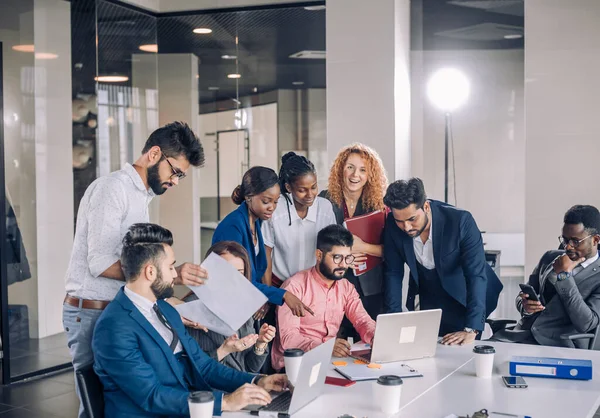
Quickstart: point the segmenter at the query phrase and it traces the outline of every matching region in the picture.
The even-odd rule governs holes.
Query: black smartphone
[[[519,284],[520,289],[523,293],[528,295],[528,300],[536,301],[540,301],[539,297],[531,285],[527,284]]]
[[[520,376],[502,376],[502,379],[505,385],[509,388],[527,388],[528,386],[524,378]]]

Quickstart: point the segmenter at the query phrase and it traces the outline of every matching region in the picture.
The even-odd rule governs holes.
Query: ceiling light
[[[304,9],[308,11],[316,11],[325,10],[326,8],[326,6],[324,5],[316,5],[314,6],[305,6]]]
[[[209,34],[213,32],[212,29],[208,28],[195,28],[194,30],[193,28],[193,33],[200,34]]]
[[[207,90],[211,91],[215,91],[219,90],[219,87],[214,86],[211,86],[207,88],[209,89]]]
[[[299,86],[304,85],[304,82],[302,81],[295,81],[291,83],[294,84],[292,85]]]
[[[139,48],[142,51],[146,52],[157,53],[158,51],[158,45],[156,44],[143,44],[145,45],[140,45]]]
[[[225,54],[227,55],[222,55],[221,58],[227,60],[232,60],[237,59],[237,56],[235,55],[229,55]]]
[[[20,52],[30,52],[30,53],[34,52],[34,45],[32,44],[25,44],[21,45],[15,45],[11,48],[14,50]]]
[[[228,74],[227,77],[231,79],[237,79],[241,78],[241,74],[238,74],[234,73],[232,74]]]
[[[53,53],[47,53],[42,52],[38,53],[35,53],[35,58],[41,60],[45,60],[54,59],[58,58],[58,55]]]
[[[300,51],[289,56],[290,58],[303,59],[326,59],[326,51],[306,50],[302,51]]]
[[[104,75],[106,76],[102,76],[94,77],[95,81],[102,82],[109,82],[107,83],[116,82],[125,82],[129,80],[129,77],[121,75]]]
[[[504,39],[509,39],[507,40],[515,39],[519,39],[523,37],[523,35],[521,34],[506,34],[508,35],[504,35]]]

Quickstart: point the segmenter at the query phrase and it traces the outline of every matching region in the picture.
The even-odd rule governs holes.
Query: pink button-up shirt
[[[294,316],[291,310],[285,304],[277,308],[278,334],[274,342],[272,353],[272,361],[274,369],[279,370],[284,367],[283,353],[286,349],[299,348],[306,352],[336,336],[345,314],[358,332],[363,342],[372,343],[375,330],[375,322],[365,310],[354,285],[345,279],[337,281],[329,288],[314,267],[313,268],[299,272],[284,282],[282,288],[296,296],[315,313],[314,317],[308,313],[303,318]]]

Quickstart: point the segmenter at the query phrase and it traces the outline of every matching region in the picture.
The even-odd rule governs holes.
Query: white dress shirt
[[[590,265],[597,261],[599,257],[600,256],[597,252],[595,256],[588,259],[587,259],[579,265],[574,268],[572,274],[574,276],[575,276]]]
[[[129,289],[128,287],[124,287],[124,292],[125,294],[142,314],[161,336],[169,347],[173,339],[173,332],[162,323],[153,309],[155,303]],[[174,351],[175,354],[182,351],[182,347],[181,342],[178,342]]]
[[[435,265],[433,249],[433,220],[431,215],[430,217],[430,222],[431,224],[427,241],[423,244],[421,237],[417,236],[413,238],[413,246],[415,255],[418,262],[424,267],[429,270],[435,269]]]
[[[72,253],[66,276],[66,290],[68,294],[82,299],[101,300],[112,300],[125,282],[106,278],[100,276],[106,269],[119,260],[122,247],[122,240],[132,224],[149,222],[148,206],[154,195],[151,190],[147,190],[140,176],[132,165],[127,164],[123,169],[97,179],[88,187],[80,203],[77,219]]]
[[[318,231],[331,224],[337,224],[331,201],[321,197],[316,197],[313,205],[308,208],[307,216],[303,219],[299,217],[294,204],[289,202],[282,196],[272,218],[262,223],[262,232],[265,245],[273,249],[272,259],[273,263],[273,274],[283,281],[300,271],[313,267],[316,263],[315,251]],[[288,197],[292,198],[288,193]]]

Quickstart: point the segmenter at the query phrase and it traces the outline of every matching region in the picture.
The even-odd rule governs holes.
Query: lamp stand
[[[444,199],[445,203],[448,203],[449,185],[448,173],[449,171],[449,162],[448,164],[449,156],[449,139],[451,131],[451,115],[448,111],[445,114],[445,184],[445,188]]]

